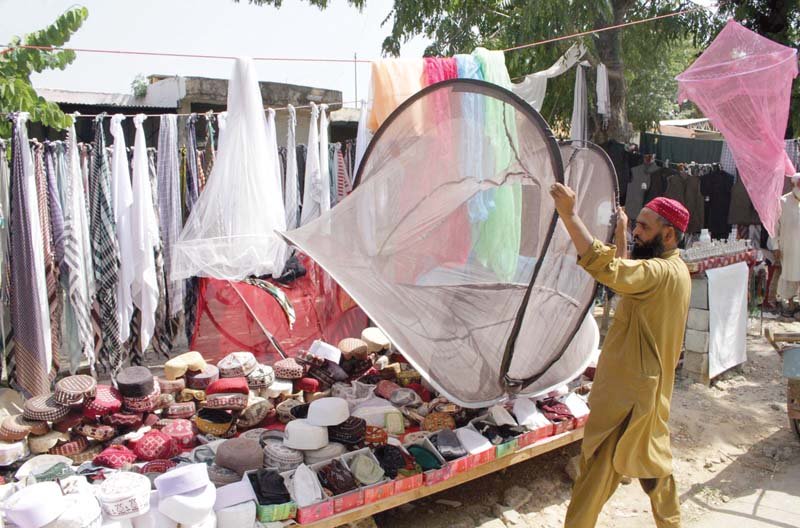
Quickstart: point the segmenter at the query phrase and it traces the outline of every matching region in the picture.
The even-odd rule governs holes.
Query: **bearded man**
[[[672,470],[672,461],[668,423],[675,371],[681,352],[690,298],[691,281],[689,272],[677,249],[689,222],[689,212],[678,201],[658,197],[644,206],[636,220],[632,260],[615,255],[617,249],[595,240],[575,212],[575,193],[564,185],[554,184],[550,192],[558,212],[580,256],[579,264],[600,283],[606,285],[621,297],[600,356],[589,401],[592,411],[586,424],[579,470],[565,522],[566,528],[593,528],[604,504],[612,495],[624,476],[637,478],[650,498],[656,524],[659,528],[680,527],[680,505]],[[625,211],[619,210],[618,225],[627,225]]]

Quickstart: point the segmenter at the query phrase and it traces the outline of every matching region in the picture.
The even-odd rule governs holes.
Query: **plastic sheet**
[[[294,325],[290,325],[286,314],[274,297],[260,288],[241,282],[201,278],[199,286],[198,313],[191,348],[201,352],[208,361],[215,362],[232,351],[251,351],[261,363],[271,363],[282,358],[270,343],[263,329],[267,330],[276,340],[287,355],[294,356],[300,350],[308,350],[317,338],[335,344],[347,337],[358,336],[367,325],[366,315],[337,284],[332,283],[332,289],[325,291],[324,271],[304,255],[298,255],[308,274],[285,286],[277,285],[286,295],[293,306],[296,318]]]
[[[592,301],[595,284],[577,265],[575,251],[562,226],[557,229],[554,205],[548,193],[551,184],[565,180],[561,151],[540,114],[511,92],[484,81],[457,79],[430,86],[403,103],[375,134],[359,170],[357,189],[333,209],[307,225],[285,234],[286,239],[320,264],[340,284],[433,386],[461,405],[477,408],[507,397],[510,392],[534,392],[568,380],[594,350],[591,346],[568,348]],[[483,191],[519,188],[521,212],[521,239],[512,277],[475,255],[482,241],[471,226],[467,209],[471,199]],[[596,238],[609,240],[617,179],[608,158],[596,147],[566,147],[569,182],[580,191],[579,211]],[[500,122],[489,123],[477,134],[462,133],[475,116],[464,112],[466,97],[481,98],[484,107],[498,107],[491,115]],[[481,164],[466,170],[461,160],[468,155]],[[446,105],[450,112],[425,112]]]

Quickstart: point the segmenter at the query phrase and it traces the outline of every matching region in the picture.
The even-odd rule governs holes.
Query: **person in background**
[[[644,491],[649,495],[656,524],[660,528],[680,527],[680,504],[673,475],[668,422],[676,367],[681,353],[691,289],[690,274],[677,249],[689,222],[689,213],[680,202],[665,198],[657,198],[646,204],[637,217],[633,235],[632,259],[620,258],[615,247],[605,245],[594,239],[575,211],[575,192],[561,184],[554,184],[550,191],[557,210],[577,250],[580,265],[600,283],[609,287],[621,297],[600,356],[589,401],[592,411],[586,424],[579,470],[565,522],[566,528],[593,528],[603,505],[611,497],[624,476],[638,478]],[[623,209],[618,210],[618,225],[628,223]]]

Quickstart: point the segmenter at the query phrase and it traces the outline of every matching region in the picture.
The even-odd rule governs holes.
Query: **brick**
[[[690,307],[699,309],[708,310],[708,282],[706,278],[697,278],[692,280],[692,286],[690,302]]]
[[[692,352],[708,354],[709,346],[709,334],[706,332],[689,329],[687,329],[685,336],[685,347],[687,351],[692,351]]]
[[[688,315],[687,328],[694,330],[707,332],[709,329],[709,311],[697,308],[690,308]]]

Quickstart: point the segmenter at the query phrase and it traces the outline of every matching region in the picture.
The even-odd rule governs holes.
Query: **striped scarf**
[[[164,268],[168,277],[171,267],[172,248],[179,236],[182,226],[182,220],[180,186],[179,154],[177,143],[177,118],[174,114],[161,116],[158,146],[158,162],[157,166],[158,184],[159,223],[163,247]],[[178,315],[184,309],[184,280],[172,281],[167,278],[168,306],[168,316],[172,318]]]
[[[188,119],[187,128],[188,146],[186,150],[185,183],[185,191],[184,195],[185,213],[184,218],[188,218],[199,197],[197,152],[196,119],[196,114],[191,114]],[[191,346],[196,320],[198,279],[194,277],[186,280],[185,285],[184,316],[184,328],[188,343]]]
[[[178,327],[178,321],[170,316],[168,307],[167,282],[164,265],[163,242],[160,242],[155,251],[155,261],[159,292],[159,300],[156,312],[156,324],[151,344],[157,355],[166,359],[169,358]],[[148,149],[148,158],[152,197],[156,216],[160,217],[158,194],[158,179],[156,167],[156,153],[154,149]]]
[[[49,393],[50,389],[49,371],[51,367],[51,360],[47,357],[51,352],[49,315],[42,248],[42,229],[37,208],[36,184],[26,128],[27,114],[13,114],[9,117],[12,122],[12,172],[10,182],[10,206],[9,219],[10,303],[14,345],[7,355],[9,382],[29,396]]]
[[[120,325],[117,312],[117,285],[119,278],[119,250],[115,233],[114,215],[111,204],[110,174],[102,122],[104,116],[100,115],[94,121],[94,143],[89,177],[90,211],[90,219],[96,287],[96,297],[99,309],[99,320],[102,337],[102,344],[98,357],[101,366],[110,371],[115,372],[121,367],[124,358],[120,340]]]
[[[87,359],[93,372],[95,367],[95,355],[92,325],[89,278],[92,273],[91,251],[86,201],[81,170],[81,164],[74,126],[68,130],[66,159],[62,159],[65,185],[64,230],[64,264],[62,268],[63,278],[67,288],[66,319],[69,341],[64,343],[70,351],[70,371],[75,373],[82,357]]]
[[[63,306],[56,255],[54,239],[55,230],[50,220],[58,215],[52,214],[49,186],[49,178],[45,171],[44,145],[36,143],[34,149],[34,165],[39,213],[42,236],[42,244],[44,252],[45,274],[49,308],[52,355],[51,369],[49,375],[50,381],[53,381],[58,373],[60,366],[61,317],[63,310]],[[56,221],[63,243],[63,217],[59,217]],[[60,206],[58,212],[60,216]]]

